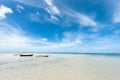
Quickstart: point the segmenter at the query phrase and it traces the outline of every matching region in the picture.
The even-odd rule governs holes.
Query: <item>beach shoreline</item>
[[[39,54],[37,54],[36,53],[34,57],[23,57],[16,56],[13,54],[3,54],[5,55],[0,55],[0,61],[7,62],[4,64],[0,64],[0,80],[120,80],[119,73],[120,75],[120,68],[119,70],[120,65],[120,63],[119,65],[120,59],[118,58],[102,56],[95,56],[79,55],[75,55],[57,54],[49,54],[49,57],[35,57],[35,56]],[[42,54],[45,55],[47,54]]]

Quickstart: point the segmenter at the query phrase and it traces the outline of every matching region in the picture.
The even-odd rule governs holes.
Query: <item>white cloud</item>
[[[63,35],[63,37],[61,41],[52,45],[51,48],[61,48],[66,47],[64,48],[69,47],[76,46],[82,43],[81,38],[77,35],[71,32],[65,32]]]
[[[50,17],[49,16],[47,21],[53,22],[53,23],[57,21],[58,21],[60,20],[56,17],[59,16],[60,16],[60,11],[56,5],[54,4],[53,0],[36,0],[38,1],[30,0],[15,0],[15,1],[23,3],[27,5],[33,6],[38,8],[43,9],[47,11],[49,13]],[[38,21],[37,20],[37,22],[38,22]]]
[[[66,20],[70,21],[75,22],[83,26],[97,26],[97,22],[95,22],[92,18],[85,15],[79,12],[77,12],[73,10],[70,9],[66,9],[63,11],[65,15],[66,16],[70,17]]]
[[[52,0],[45,0],[45,1],[49,6],[53,6],[53,4]]]
[[[55,1],[53,0],[39,0],[35,1],[31,0],[27,1],[29,0],[16,0],[16,1],[27,4],[28,5],[40,8],[40,9],[44,9],[50,14],[50,18],[49,16],[47,21],[50,21],[54,23],[57,22],[60,24],[66,24],[73,23],[77,23],[83,26],[96,26],[97,24],[98,23],[94,21],[91,17],[92,16],[88,16],[83,14],[79,12],[77,12],[69,8],[64,5],[63,6],[65,7],[58,7],[61,5],[55,4]],[[63,23],[59,22],[61,20],[57,17],[59,17],[64,20]]]
[[[48,7],[46,9],[48,12],[49,13],[52,15],[56,14],[54,15],[60,15],[60,12],[57,7],[53,4],[53,0],[45,0],[45,1],[48,5]]]
[[[35,0],[37,1],[31,0],[13,0],[21,3],[31,6],[33,6],[39,8],[45,8],[46,5],[44,4],[44,0]]]
[[[47,12],[51,14],[54,14],[59,15],[60,13],[60,12],[56,6],[54,5],[52,0],[36,0],[38,1],[30,0],[15,0],[15,1],[23,3],[27,5],[33,6],[38,8],[45,9],[46,9]]]
[[[4,22],[0,22],[0,51],[6,51],[23,52],[33,52],[31,51],[38,52],[57,51],[69,51],[67,52],[71,51],[90,52],[100,52],[104,51],[109,52],[113,50],[115,51],[117,46],[117,50],[119,47],[120,46],[116,43],[119,43],[120,41],[114,37],[114,35],[106,37],[100,37],[97,35],[87,35],[81,34],[78,32],[65,32],[63,35],[62,39],[59,40],[59,42],[52,42],[48,40],[49,39],[43,37],[35,39],[35,38],[29,36],[25,36],[25,32],[21,30],[21,29],[14,26],[8,24]],[[93,39],[92,42],[88,42],[86,43],[82,40],[86,38],[90,38]],[[116,36],[118,36],[117,38],[120,36],[118,35]]]
[[[91,18],[81,14],[78,14],[78,21],[79,21],[81,25],[88,26],[96,26],[96,22],[91,19]],[[76,14],[76,16],[77,16],[77,15]]]
[[[0,8],[0,20],[3,19],[7,18],[6,17],[6,13],[7,15],[9,12],[9,14],[13,13],[12,9],[3,5],[1,5]]]
[[[21,29],[14,26],[8,24],[4,22],[0,22],[0,50],[3,51],[16,51],[14,52],[18,51],[23,52],[21,51],[25,52],[23,51],[27,52],[28,50],[28,52],[31,51],[39,51],[37,52],[44,51],[48,51],[52,50],[53,51],[61,48],[75,46],[81,43],[81,41],[78,37],[72,36],[72,33],[65,33],[64,36],[61,41],[57,42],[50,42],[47,38],[43,38],[43,37],[35,39],[35,38],[29,36],[25,36],[24,32],[25,34],[25,32],[21,30]]]
[[[118,12],[114,14],[113,18],[113,22],[117,22],[115,23],[120,22],[120,10],[118,11],[116,11]]]
[[[1,46],[3,48],[8,48],[6,49],[18,47],[25,45],[25,41],[27,41],[27,38],[23,37],[22,35],[22,31],[16,28],[15,28],[12,26],[3,22],[0,22],[0,39],[1,37],[0,42],[0,46],[1,44],[0,48],[1,50]]]
[[[120,22],[120,7],[119,3],[120,5],[120,0],[116,0],[111,2],[113,5],[113,22],[116,23]]]
[[[55,21],[59,21],[60,20],[56,17],[52,15],[51,14],[51,19]]]
[[[54,3],[53,5],[53,0],[45,0],[45,1],[48,6],[45,8],[48,13],[50,14],[52,22],[57,21],[59,21],[57,17],[56,18],[56,14],[58,16],[60,16],[60,12],[58,8]]]
[[[18,12],[21,13],[22,10],[24,10],[24,7],[20,5],[17,5],[16,7]]]
[[[0,22],[0,51],[5,51],[9,52],[7,51],[18,52],[22,52],[26,51],[24,52],[35,51],[44,50],[45,48],[46,47],[42,46],[44,44],[45,45],[47,40],[46,38],[34,39],[28,36],[25,36],[24,32],[20,29],[15,27],[16,26],[12,26],[4,22]]]

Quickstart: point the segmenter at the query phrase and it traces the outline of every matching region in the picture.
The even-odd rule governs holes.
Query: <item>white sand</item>
[[[25,58],[21,58],[17,56],[15,57],[10,57],[8,58],[9,55],[8,54],[6,59],[5,55],[3,60],[3,55],[0,55],[0,60],[1,62],[5,60],[9,63],[1,64],[0,65],[0,80],[120,80],[120,58],[118,57],[113,57],[95,56],[87,56],[69,55],[61,55],[60,57],[56,55],[52,55],[48,58],[31,58],[33,57]]]

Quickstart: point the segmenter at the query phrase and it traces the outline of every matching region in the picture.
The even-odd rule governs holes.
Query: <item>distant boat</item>
[[[33,56],[33,54],[20,54],[20,58],[21,57]]]
[[[35,57],[49,57],[49,55],[38,55]]]

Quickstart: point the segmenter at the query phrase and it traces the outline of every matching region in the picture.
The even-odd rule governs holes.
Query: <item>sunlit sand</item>
[[[71,54],[65,55],[63,54],[59,55],[55,55],[53,54],[48,57],[19,57],[18,55],[14,56],[12,54],[6,55],[0,55],[0,80],[120,80],[120,58],[118,57],[97,56],[81,55],[69,55]]]

